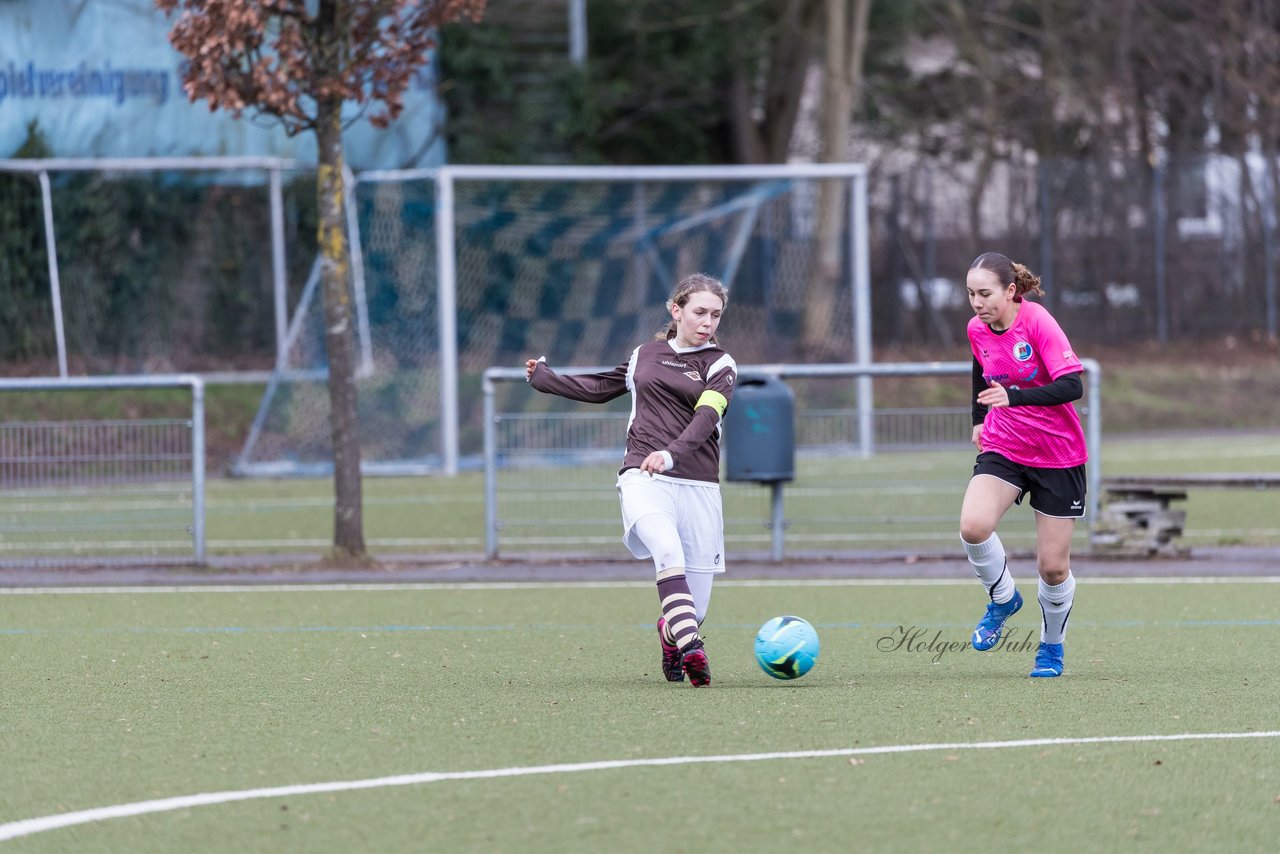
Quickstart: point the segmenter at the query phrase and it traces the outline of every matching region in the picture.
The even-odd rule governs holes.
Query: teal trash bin
[[[726,465],[726,480],[733,482],[780,482],[795,480],[794,395],[792,389],[779,378],[769,375],[740,375],[724,420],[724,450]]]

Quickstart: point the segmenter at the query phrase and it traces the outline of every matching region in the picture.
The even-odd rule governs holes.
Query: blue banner
[[[229,112],[210,110],[205,102],[191,103],[181,85],[184,58],[167,42],[171,20],[153,8],[152,0],[9,0],[0,3],[0,159],[12,156],[26,138],[28,125],[34,121],[57,157],[107,157],[269,155],[315,162],[315,145],[312,133],[289,137],[274,121],[264,117],[235,119]],[[404,96],[404,113],[384,131],[359,120],[344,135],[347,162],[356,169],[434,166],[444,162],[443,111],[432,85],[432,69],[423,68]]]

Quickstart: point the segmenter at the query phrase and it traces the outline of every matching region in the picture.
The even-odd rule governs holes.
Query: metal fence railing
[[[57,394],[86,390],[105,395],[124,389],[189,388],[189,416],[67,419],[35,418],[0,423],[0,567],[68,566],[158,562],[205,563],[205,457],[204,384],[198,376],[176,376],[46,379],[0,379],[0,394],[32,393]]]
[[[832,549],[935,550],[956,544],[957,489],[972,467],[971,425],[968,408],[874,409],[870,393],[861,393],[851,408],[808,409],[801,401],[795,411],[796,479],[788,484],[722,483],[727,538],[734,548],[763,549],[779,560],[786,550],[826,552]],[[549,549],[587,552],[617,547],[619,537],[614,478],[625,444],[626,412],[581,405],[559,413],[499,412],[498,384],[525,382],[523,369],[491,368],[484,373],[484,453],[485,555],[490,558]],[[829,380],[848,386],[851,379],[865,384],[877,377],[969,376],[970,362],[935,363],[780,365],[740,366],[740,373],[767,374],[783,379]],[[1101,459],[1100,368],[1095,360],[1085,359],[1086,397],[1081,407],[1090,451],[1088,505],[1089,526],[1097,515]],[[1034,525],[1010,518],[1001,533],[1011,544],[1024,545],[1034,541]],[[601,368],[562,369],[566,374],[592,372]]]

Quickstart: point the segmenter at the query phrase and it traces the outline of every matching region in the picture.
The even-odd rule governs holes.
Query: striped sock
[[[683,650],[699,638],[698,627],[693,600],[685,575],[682,571],[677,574],[671,574],[657,582],[659,598],[667,630],[676,646]]]

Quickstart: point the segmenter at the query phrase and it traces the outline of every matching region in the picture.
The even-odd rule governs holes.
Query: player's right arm
[[[527,379],[532,387],[541,392],[553,394],[577,401],[591,403],[602,403],[610,401],[626,393],[628,389],[626,383],[628,363],[624,363],[607,372],[566,376],[561,376],[546,365],[545,358],[530,359],[525,362]]]
[[[986,404],[979,402],[979,398],[989,385],[984,374],[983,368],[976,355],[972,362],[971,381],[972,388],[971,403],[971,410],[972,424],[977,427],[983,424],[989,408]]]
[[[983,368],[976,354],[973,357],[971,377],[972,385],[972,406],[971,413],[973,425],[971,435],[971,442],[977,450],[982,451],[981,436],[982,430],[989,407],[978,402],[978,397],[987,387]]]

